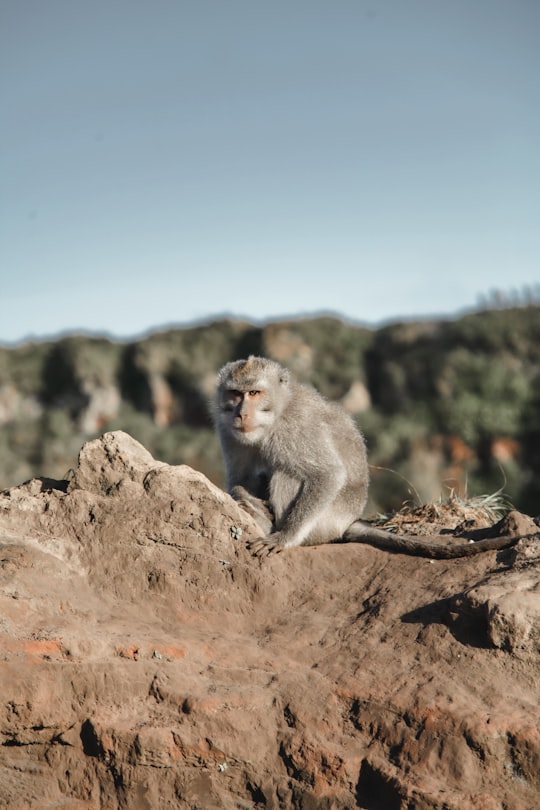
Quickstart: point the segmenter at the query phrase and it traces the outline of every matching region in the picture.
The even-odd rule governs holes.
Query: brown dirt
[[[0,808],[52,810],[188,808],[198,810],[250,808],[328,810],[357,807],[372,810],[532,810],[540,803],[540,546],[537,538],[521,541],[512,549],[462,560],[434,561],[395,555],[359,544],[297,549],[260,562],[250,556],[244,545],[257,529],[232,500],[191,468],[162,465],[126,434],[117,431],[84,445],[74,478],[69,483],[38,479],[0,494]],[[539,529],[529,518],[513,514],[506,524],[528,533]],[[433,531],[428,514],[416,518]]]

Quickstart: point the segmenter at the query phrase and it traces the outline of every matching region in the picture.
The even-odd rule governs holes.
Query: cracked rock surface
[[[198,471],[161,464],[127,434],[115,431],[85,445],[71,481],[37,479],[0,494],[0,807],[15,810],[192,808],[198,810],[250,808],[328,810],[357,807],[372,810],[530,810],[540,804],[540,558],[538,538],[528,538],[506,552],[489,552],[469,559],[440,561],[406,557],[355,544],[296,549],[259,562],[244,547],[258,532],[250,517]]]

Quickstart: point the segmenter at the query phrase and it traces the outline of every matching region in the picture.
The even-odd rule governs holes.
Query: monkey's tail
[[[343,542],[355,542],[368,544],[378,548],[392,552],[436,559],[448,559],[472,556],[479,553],[491,550],[497,550],[512,546],[522,539],[530,537],[538,537],[539,533],[524,535],[508,535],[482,540],[456,544],[452,543],[440,544],[440,535],[426,536],[425,539],[408,535],[398,535],[388,531],[374,527],[361,521],[355,521],[345,532],[343,536]]]

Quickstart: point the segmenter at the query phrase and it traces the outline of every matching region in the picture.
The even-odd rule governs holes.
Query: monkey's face
[[[219,420],[223,428],[240,443],[250,445],[258,444],[264,437],[273,423],[275,416],[266,390],[260,387],[251,387],[247,390],[225,387],[220,390],[219,399]]]
[[[289,376],[288,371],[272,360],[250,356],[247,360],[239,360],[228,364],[221,370],[218,378],[217,401],[217,419],[219,430],[243,445],[255,446],[263,442],[271,433],[274,424],[284,409],[289,396]]]

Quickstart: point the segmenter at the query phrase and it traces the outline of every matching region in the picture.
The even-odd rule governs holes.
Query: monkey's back
[[[339,539],[350,525],[362,515],[367,499],[369,476],[365,441],[354,421],[339,404],[330,402],[314,389],[297,383],[292,383],[290,397],[263,452],[267,455],[269,466],[272,470],[270,487],[271,499],[278,525],[287,515],[306,481],[326,478],[329,490],[339,481],[337,492],[326,510],[318,515],[317,522],[304,544],[309,545]]]

